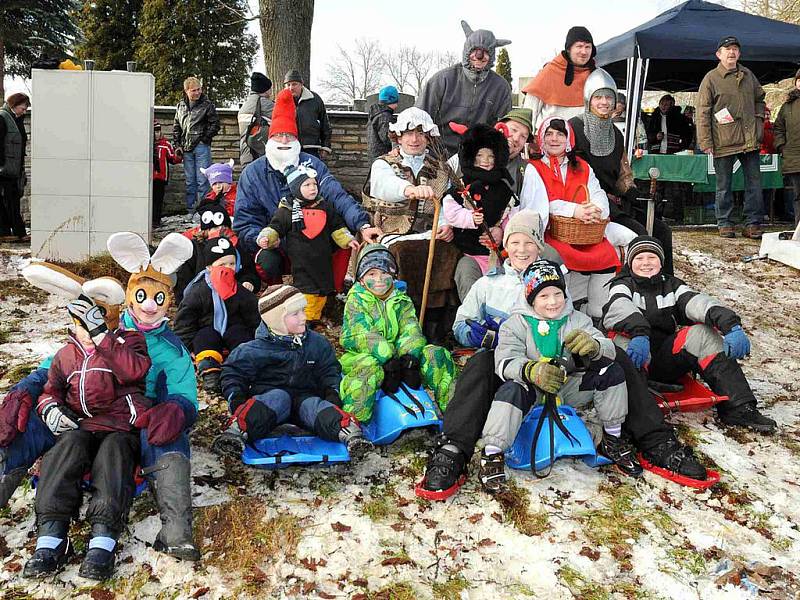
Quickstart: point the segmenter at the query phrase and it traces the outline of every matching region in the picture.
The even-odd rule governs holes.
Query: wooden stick
[[[434,204],[433,225],[431,232],[431,238],[429,242],[428,251],[423,291],[420,310],[420,316],[419,321],[422,328],[426,313],[429,290],[435,249],[436,237],[438,230],[439,215],[441,208],[441,200],[435,196],[433,200]]]

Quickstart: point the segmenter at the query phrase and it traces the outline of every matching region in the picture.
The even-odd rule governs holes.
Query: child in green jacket
[[[425,388],[433,390],[438,404],[444,411],[451,395],[451,385],[455,378],[455,366],[449,352],[441,347],[427,344],[418,321],[412,301],[405,291],[405,283],[394,279],[397,273],[397,263],[387,248],[379,244],[369,244],[362,249],[358,257],[356,272],[357,281],[348,293],[341,332],[340,342],[346,353],[340,358],[344,376],[339,388],[344,410],[353,414],[363,423],[372,417],[377,389],[381,388],[389,392],[396,391],[401,380],[413,379],[415,371],[420,374]]]

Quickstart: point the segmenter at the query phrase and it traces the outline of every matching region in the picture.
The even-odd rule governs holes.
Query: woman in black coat
[[[0,110],[0,241],[27,243],[30,239],[26,232],[25,225],[21,215],[20,202],[26,184],[25,163],[27,136],[24,126],[24,115],[30,105],[29,97],[22,93],[15,93],[10,96]]]

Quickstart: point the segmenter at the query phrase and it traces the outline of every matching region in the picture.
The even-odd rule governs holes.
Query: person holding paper
[[[736,237],[731,217],[733,196],[732,191],[732,176],[734,163],[738,159],[742,165],[745,183],[744,212],[745,225],[741,235],[753,239],[761,239],[761,222],[764,213],[760,174],[759,150],[764,128],[765,94],[758,81],[750,70],[738,64],[741,52],[741,45],[737,38],[729,35],[720,40],[716,54],[720,62],[713,70],[706,74],[699,87],[697,107],[697,138],[699,147],[706,153],[713,154],[716,177],[716,214],[720,236],[726,238]]]

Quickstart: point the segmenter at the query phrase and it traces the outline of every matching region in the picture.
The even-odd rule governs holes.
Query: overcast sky
[[[518,77],[533,75],[563,47],[567,30],[574,25],[585,25],[592,33],[597,44],[629,30],[677,4],[680,0],[617,0],[606,2],[591,0],[572,0],[556,2],[534,2],[530,0],[504,0],[498,3],[487,0],[406,0],[387,2],[379,0],[316,0],[311,51],[311,88],[315,87],[325,74],[328,60],[337,53],[337,43],[348,48],[357,37],[378,39],[390,49],[401,44],[417,46],[421,50],[450,50],[460,55],[464,39],[459,20],[465,19],[473,29],[490,29],[497,37],[513,40],[507,48],[511,59],[515,89]],[[6,83],[6,94],[27,89],[29,84],[15,79]],[[254,64],[254,70],[264,71],[263,55],[259,52]],[[252,21],[249,29],[260,38],[257,21]],[[283,74],[267,73],[274,81],[281,81]],[[258,0],[249,0],[252,10],[257,11]],[[725,5],[737,4],[736,0],[727,0]]]

